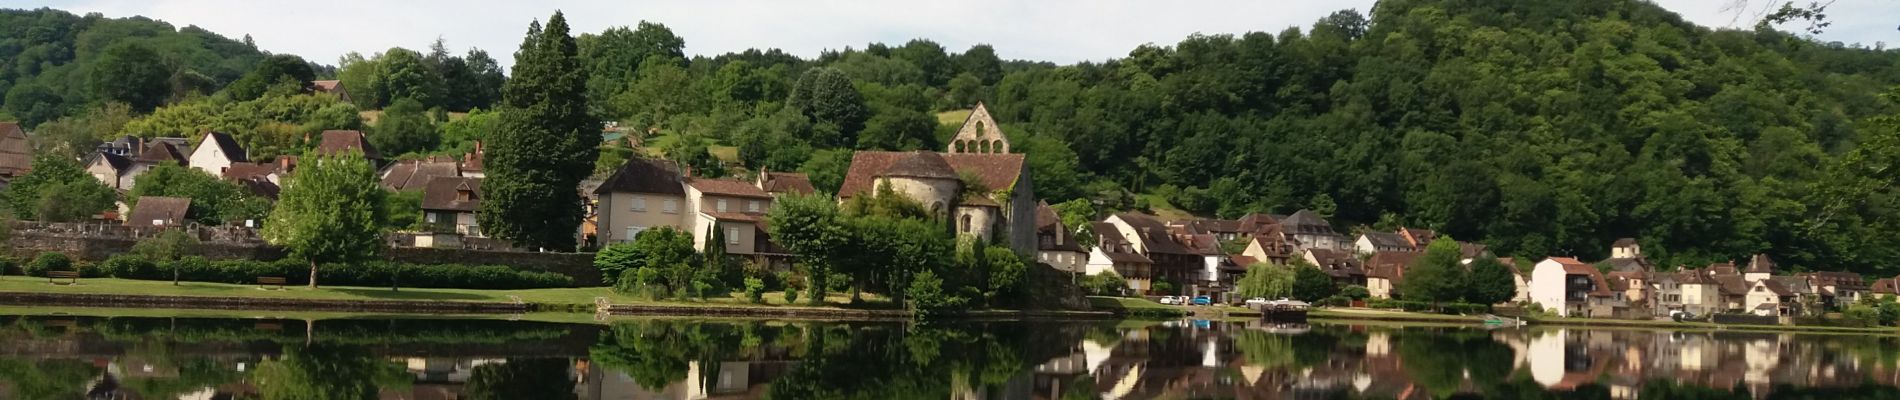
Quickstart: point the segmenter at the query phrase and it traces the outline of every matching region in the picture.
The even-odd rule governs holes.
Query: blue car
[[[1191,304],[1196,305],[1211,305],[1212,301],[1208,296],[1197,296],[1192,299]]]

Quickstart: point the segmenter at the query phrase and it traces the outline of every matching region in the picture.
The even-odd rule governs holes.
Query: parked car
[[[1157,301],[1160,303],[1166,305],[1178,305],[1183,304],[1179,298],[1172,296],[1163,296]]]
[[[1197,296],[1191,299],[1192,305],[1211,305],[1212,301],[1210,297],[1206,296]]]
[[[1255,305],[1259,305],[1268,303],[1268,299],[1262,298],[1257,297],[1255,298],[1251,298],[1246,300],[1244,304],[1250,306]]]

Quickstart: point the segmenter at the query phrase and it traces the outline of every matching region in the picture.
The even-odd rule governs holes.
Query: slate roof
[[[156,164],[166,162],[172,162],[178,165],[188,165],[189,159],[185,151],[172,143],[164,142],[155,142],[150,144],[142,151],[138,155],[135,160],[139,162]]]
[[[478,178],[452,177],[442,177],[435,179],[431,179],[426,185],[422,201],[421,208],[427,210],[473,212],[478,209],[482,196],[481,187],[482,179]],[[458,194],[462,191],[469,191],[473,193],[468,200],[462,200]]]
[[[1021,177],[1025,160],[1023,154],[986,154],[960,153],[952,154],[932,153],[945,162],[954,171],[949,177],[956,180],[963,172],[975,175],[989,190],[994,191],[1012,188]],[[839,191],[840,198],[848,198],[874,189],[877,178],[884,175],[896,165],[900,158],[918,152],[860,151],[853,154],[853,160]],[[918,168],[928,168],[925,164],[934,164],[925,159],[912,162]],[[913,169],[909,165],[904,169]]]
[[[1362,232],[1362,236],[1370,242],[1375,248],[1375,250],[1398,249],[1415,249],[1409,241],[1402,235],[1395,233],[1371,231]]]
[[[1458,242],[1460,246],[1460,252],[1462,257],[1468,259],[1474,259],[1479,257],[1488,252],[1488,246],[1483,244],[1467,242]]]
[[[684,196],[685,192],[683,184],[684,180],[677,165],[669,161],[654,159],[634,158],[624,164],[606,179],[593,193],[600,194],[620,192],[631,193],[645,193]]]
[[[959,200],[958,207],[1001,207],[1001,204],[987,196],[981,195],[967,195]]]
[[[938,153],[926,151],[914,151],[906,153],[899,157],[887,168],[882,171],[878,176],[889,176],[934,179],[959,179],[956,172]]]
[[[1856,273],[1835,271],[1821,271],[1798,274],[1797,275],[1807,280],[1813,286],[1834,286],[1838,289],[1853,290],[1866,290],[1868,286],[1862,276]]]
[[[191,203],[191,199],[187,198],[152,196],[138,197],[136,205],[131,211],[124,224],[128,226],[154,226],[153,221],[160,221],[170,225],[176,225],[183,224]]]
[[[1708,273],[1712,275],[1736,275],[1740,273],[1737,267],[1731,262],[1726,263],[1718,263],[1712,264],[1707,267]]]
[[[379,151],[368,141],[366,136],[361,131],[351,130],[326,130],[321,133],[320,142],[316,149],[316,154],[323,155],[335,155],[353,149],[362,152],[365,158],[371,160],[379,160],[384,159]]]
[[[1772,273],[1776,265],[1774,261],[1768,256],[1764,254],[1756,254],[1751,257],[1747,272],[1752,273]]]
[[[1796,293],[1785,283],[1775,279],[1765,279],[1757,282],[1757,283],[1778,296],[1792,296]]]
[[[438,160],[405,160],[392,165],[385,172],[380,184],[385,188],[397,191],[404,191],[423,190],[434,178],[451,178],[460,177],[459,169],[454,162],[445,162]]]
[[[1153,264],[1152,260],[1140,254],[1130,251],[1124,252],[1119,250],[1129,245],[1122,238],[1113,224],[1105,222],[1091,222],[1092,226],[1098,237],[1098,246],[1112,262],[1125,263]]]
[[[249,161],[246,151],[233,137],[228,134],[219,132],[207,132],[201,142],[201,146],[216,146],[228,161],[233,163]]]
[[[1424,247],[1432,241],[1436,239],[1436,232],[1428,229],[1411,228],[1401,227],[1398,232],[1403,237],[1407,239],[1417,247]]]
[[[1039,201],[1035,210],[1035,222],[1038,230],[1053,229],[1060,228],[1061,220],[1059,214],[1045,201]]]
[[[1236,220],[1236,229],[1240,232],[1255,234],[1262,233],[1269,229],[1277,230],[1280,223],[1278,219],[1268,214],[1254,213],[1250,213]]]
[[[1294,234],[1337,235],[1330,224],[1313,211],[1302,209],[1292,215],[1280,220],[1280,224],[1288,232]]]
[[[1738,296],[1746,294],[1750,286],[1743,276],[1735,275],[1715,275],[1709,277],[1719,288],[1723,295],[1734,295]]]
[[[31,145],[24,129],[15,122],[0,122],[0,176],[20,176],[30,171],[33,154]]]
[[[263,178],[271,174],[278,172],[276,164],[266,163],[258,163],[240,162],[231,164],[223,173],[222,178],[229,180],[237,180]]]
[[[780,193],[811,194],[816,192],[807,175],[802,173],[768,172],[763,172],[760,186],[768,193]]]
[[[1190,250],[1202,256],[1217,256],[1226,254],[1221,250],[1219,239],[1212,234],[1190,234],[1185,237],[1185,243]]]
[[[109,167],[120,174],[124,174],[125,172],[133,163],[130,158],[116,154],[107,152],[95,152],[92,157],[93,161],[103,159]],[[90,160],[87,164],[91,164]]]
[[[772,195],[749,182],[725,179],[687,178],[687,184],[705,194],[711,195],[737,197],[771,199]]]
[[[1633,238],[1619,238],[1613,242],[1612,248],[1633,246],[1637,244],[1637,241]]]
[[[1646,258],[1611,258],[1602,262],[1608,263],[1613,271],[1626,272],[1640,272],[1653,271],[1654,269],[1650,263]]]
[[[1148,253],[1194,255],[1198,253],[1175,242],[1167,226],[1155,217],[1137,213],[1118,213],[1117,216],[1134,229],[1134,233]]]

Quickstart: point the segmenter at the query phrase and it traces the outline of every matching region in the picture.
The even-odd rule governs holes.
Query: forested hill
[[[1462,240],[1483,241],[1504,255],[1603,257],[1611,240],[1635,236],[1659,264],[1692,266],[1765,252],[1794,268],[1900,274],[1900,194],[1891,189],[1900,179],[1900,135],[1899,108],[1879,95],[1900,84],[1900,52],[1821,43],[1773,30],[1711,30],[1638,0],[1386,0],[1367,13],[1342,10],[1307,27],[1236,35],[1195,35],[1173,45],[1141,46],[1118,60],[1072,65],[1000,60],[988,44],[954,52],[924,38],[899,45],[873,44],[802,59],[773,49],[688,58],[681,38],[661,24],[642,22],[578,37],[591,107],[599,117],[652,135],[642,150],[689,163],[704,173],[802,170],[819,186],[836,188],[853,149],[938,149],[949,130],[938,122],[982,100],[1002,122],[1015,150],[1028,153],[1038,195],[1054,203],[1090,197],[1120,209],[1169,204],[1208,216],[1316,208],[1342,227],[1430,227]],[[163,25],[142,19],[106,20],[51,11],[0,12],[0,85],[10,85],[6,109],[16,118],[43,121],[60,114],[83,120],[100,99],[77,76],[105,37]],[[419,122],[386,128],[323,111],[344,106],[315,101],[293,113],[259,114],[293,101],[267,95],[245,103],[214,96],[161,107],[153,114],[111,126],[114,133],[195,132],[204,127],[227,127],[248,144],[285,142],[299,131],[361,127],[376,140],[408,144],[410,154],[451,152],[482,136],[495,113],[478,111],[439,128]],[[458,96],[448,58],[393,48],[369,57],[345,57],[336,73],[363,106],[398,115],[396,97],[411,97],[400,121],[425,121],[420,108],[477,109],[493,98]],[[190,28],[142,40],[196,40],[195,48],[164,51],[206,56],[184,64],[216,83],[232,82],[263,57],[248,46]],[[603,169],[640,151],[608,147],[602,150]],[[492,80],[476,88],[500,86],[496,71],[468,68]],[[61,105],[41,115],[38,104]]]
[[[233,40],[191,25],[178,29],[167,23],[140,17],[114,19],[95,14],[80,16],[54,9],[22,10],[0,9],[0,94],[5,94],[6,113],[31,125],[49,121],[95,103],[117,101],[145,111],[164,103],[180,100],[192,93],[210,94],[251,70],[266,56],[246,40]],[[136,81],[88,79],[93,73],[120,76],[158,76],[162,79]],[[161,88],[138,87],[138,82],[150,86],[165,85]]]

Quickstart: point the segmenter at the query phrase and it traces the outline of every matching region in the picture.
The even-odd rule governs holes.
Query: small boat
[[[1270,321],[1283,322],[1306,322],[1309,304],[1302,301],[1281,299],[1253,304],[1252,308],[1261,313],[1263,319]]]

